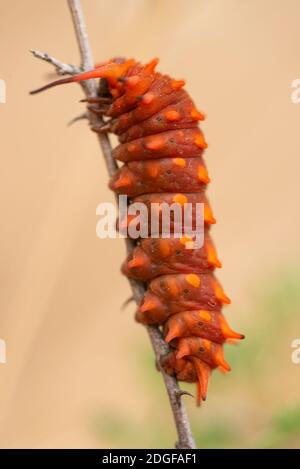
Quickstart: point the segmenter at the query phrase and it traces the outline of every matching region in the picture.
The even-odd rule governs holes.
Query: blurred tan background
[[[80,447],[172,447],[175,437],[168,404],[159,374],[155,372],[152,354],[145,331],[133,321],[134,305],[121,312],[121,306],[130,294],[128,284],[118,271],[125,252],[123,240],[99,240],[95,233],[97,219],[95,209],[99,202],[114,200],[107,188],[107,175],[97,141],[83,121],[67,128],[66,123],[83,110],[81,89],[75,84],[30,97],[28,91],[54,78],[51,67],[33,58],[28,51],[31,47],[48,52],[67,62],[78,63],[78,53],[66,0],[16,1],[0,0],[0,78],[7,82],[7,103],[0,104],[1,154],[1,254],[0,337],[7,342],[7,364],[0,364],[0,444],[1,448]],[[145,61],[160,56],[160,70],[187,81],[187,87],[200,109],[207,113],[207,119],[202,127],[209,143],[206,159],[212,181],[209,194],[218,223],[212,230],[224,268],[218,275],[233,303],[225,312],[234,328],[246,334],[247,340],[237,347],[228,347],[227,356],[234,370],[227,376],[213,375],[207,401],[202,409],[196,409],[193,399],[185,398],[198,445],[204,447],[300,447],[300,366],[291,362],[291,341],[300,336],[299,197],[300,106],[291,102],[291,82],[300,76],[300,4],[298,0],[110,0],[82,0],[95,60],[100,61],[120,54]]]

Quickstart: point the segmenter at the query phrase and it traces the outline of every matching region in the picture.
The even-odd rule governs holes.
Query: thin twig
[[[68,2],[72,17],[74,27],[81,58],[82,64],[82,69],[87,70],[94,68],[94,62],[90,45],[88,37],[83,13],[80,0],[68,0]]]
[[[30,50],[30,51],[35,57],[47,62],[54,66],[58,75],[74,75],[79,73],[82,71],[80,68],[73,65],[64,63],[45,53],[37,50],[31,49]]]
[[[156,362],[162,374],[167,391],[177,431],[178,439],[176,447],[182,449],[191,449],[196,448],[187,414],[181,398],[183,394],[189,394],[180,389],[176,379],[166,374],[160,365],[161,357],[169,352],[169,346],[164,340],[159,328],[155,326],[148,326],[146,327],[155,354]],[[79,47],[82,64],[82,68],[79,69],[85,71],[93,68],[94,63],[84,21],[83,13],[81,7],[80,0],[68,0],[70,10]],[[98,138],[102,151],[109,175],[113,176],[118,166],[112,156],[112,151],[110,142],[106,133],[98,133]],[[35,57],[39,58],[46,61],[55,66],[58,74],[73,74],[78,72],[78,68],[61,62],[47,54],[36,51],[32,51]],[[140,305],[144,295],[145,290],[142,284],[134,280],[130,280],[130,283],[133,297],[138,306]],[[95,97],[97,94],[97,86],[94,80],[83,81],[83,87],[86,97]],[[88,111],[88,117],[91,127],[103,124],[102,118]],[[130,239],[126,239],[127,252],[130,253],[134,246],[134,242]]]
[[[69,121],[67,125],[70,126],[77,122],[81,120],[87,119],[89,118],[88,113],[89,112],[85,112],[73,118]]]

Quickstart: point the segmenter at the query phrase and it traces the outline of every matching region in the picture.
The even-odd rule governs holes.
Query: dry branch
[[[177,448],[185,449],[194,449],[195,445],[185,407],[181,398],[183,394],[190,394],[180,389],[176,379],[166,374],[160,366],[160,360],[162,356],[169,352],[169,348],[167,344],[163,339],[161,332],[157,326],[148,326],[146,327],[155,354],[156,362],[162,374],[168,395],[176,427],[178,438],[176,445]],[[63,63],[45,53],[34,50],[31,51],[34,56],[54,65],[58,74],[68,74],[72,75],[82,71],[86,71],[92,69],[94,64],[83,15],[81,7],[80,0],[68,0],[78,44],[82,63],[81,67],[79,68],[72,65]],[[116,161],[112,158],[111,144],[106,133],[97,134],[98,138],[107,168],[108,173],[111,177],[117,169]],[[129,280],[131,287],[134,300],[139,305],[144,297],[145,289],[141,283],[133,280]],[[97,96],[97,86],[95,80],[89,80],[81,83],[87,98]],[[89,111],[87,116],[91,126],[99,127],[103,122],[102,118]],[[127,251],[131,252],[135,243],[131,240],[127,238],[126,243]]]

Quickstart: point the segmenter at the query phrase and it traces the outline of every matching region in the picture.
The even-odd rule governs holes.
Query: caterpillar
[[[136,320],[145,325],[157,325],[161,327],[165,341],[170,345],[170,352],[162,358],[161,365],[166,372],[180,381],[195,382],[197,386],[197,404],[206,399],[209,378],[212,370],[217,368],[225,373],[231,369],[224,357],[223,343],[243,339],[244,335],[237,333],[231,329],[222,313],[222,307],[230,302],[214,274],[215,269],[221,267],[210,234],[211,225],[216,222],[205,194],[210,179],[203,158],[207,144],[198,123],[206,117],[198,109],[184,88],[185,80],[177,80],[156,71],[158,58],[145,65],[132,59],[128,60],[118,58],[99,64],[92,71],[55,81],[33,92],[38,92],[58,84],[77,82],[99,77],[106,85],[106,92],[97,97],[87,99],[89,111],[105,117],[103,125],[92,129],[97,132],[110,132],[117,135],[120,144],[113,149],[113,158],[123,163],[110,180],[109,186],[115,193],[128,196],[131,202],[140,202],[149,207],[154,203],[177,204],[182,211],[186,203],[202,203],[204,207],[204,241],[203,246],[187,250],[187,243],[193,243],[193,239],[185,236],[175,237],[174,233],[168,238],[163,237],[160,229],[158,236],[139,239],[134,248],[122,265],[123,275],[144,282],[146,290],[143,300],[136,313]],[[129,217],[124,222],[131,223]]]

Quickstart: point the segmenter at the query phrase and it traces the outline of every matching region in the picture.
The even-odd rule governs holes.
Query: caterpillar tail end
[[[36,94],[58,85],[85,81],[91,79],[102,78],[106,78],[112,81],[112,82],[116,82],[121,76],[125,75],[128,69],[134,65],[135,61],[131,59],[122,63],[118,63],[110,61],[102,65],[97,66],[93,69],[89,71],[74,75],[70,77],[57,80],[39,88],[31,91],[29,94],[32,95]]]

